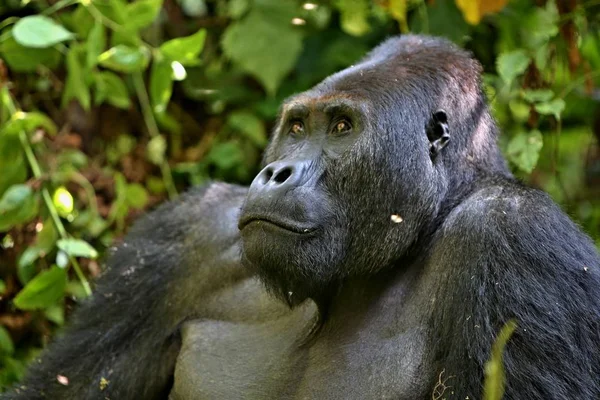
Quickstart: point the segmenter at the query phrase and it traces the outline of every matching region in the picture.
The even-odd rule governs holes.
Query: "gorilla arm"
[[[243,284],[251,278],[248,271],[240,266],[237,219],[247,189],[226,184],[214,183],[192,191],[179,200],[161,207],[138,222],[123,243],[109,259],[107,272],[99,279],[95,294],[76,311],[70,326],[32,365],[24,382],[2,399],[54,399],[73,400],[106,398],[115,399],[145,399],[166,398],[171,387],[175,363],[180,347],[179,328],[183,321],[196,317],[232,321],[267,318],[283,310],[284,306],[269,299],[260,286]],[[60,383],[56,380],[59,375],[67,378],[68,384]]]
[[[543,193],[512,182],[504,181],[479,190],[450,213],[441,230],[425,275],[430,279],[428,287],[438,288],[427,295],[431,298],[434,354],[437,364],[435,379],[441,372],[457,399],[481,398],[483,373],[496,336],[504,324],[513,318],[518,326],[508,344],[503,357],[506,375],[506,399],[528,398],[533,400],[574,398],[583,399],[600,398],[599,386],[595,384],[600,374],[600,355],[588,353],[585,349],[595,348],[600,330],[600,264],[595,246],[563,212]]]

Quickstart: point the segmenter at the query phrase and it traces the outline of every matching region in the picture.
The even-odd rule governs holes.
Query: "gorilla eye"
[[[291,133],[294,135],[302,135],[304,132],[304,126],[301,121],[297,121],[293,122],[290,129],[290,133]]]
[[[341,120],[335,124],[333,131],[334,134],[341,134],[349,132],[352,128],[351,124],[346,120]]]

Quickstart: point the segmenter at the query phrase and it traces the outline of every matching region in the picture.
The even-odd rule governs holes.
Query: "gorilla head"
[[[394,265],[401,265],[403,258],[418,255],[420,240],[427,237],[464,184],[473,180],[479,168],[504,172],[506,168],[496,146],[493,126],[480,87],[480,65],[466,53],[444,40],[409,35],[389,40],[375,49],[360,63],[330,77],[309,91],[293,97],[284,103],[271,143],[265,154],[266,166],[252,182],[239,222],[243,241],[243,259],[245,264],[256,271],[270,291],[294,306],[308,297],[324,302],[346,278],[372,274]]]

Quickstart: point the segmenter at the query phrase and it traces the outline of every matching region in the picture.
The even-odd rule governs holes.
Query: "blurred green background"
[[[118,242],[137,215],[209,178],[247,184],[254,178],[280,103],[285,97],[307,89],[331,73],[352,64],[387,36],[410,31],[444,36],[473,52],[483,65],[486,90],[496,118],[503,131],[500,144],[517,177],[546,191],[599,242],[600,234],[600,1],[568,0],[372,0],[295,1],[291,0],[48,0],[42,1],[2,0],[0,10],[0,390],[21,377],[26,364],[63,325],[74,305],[89,294],[95,277],[102,271],[101,259],[108,247]]]

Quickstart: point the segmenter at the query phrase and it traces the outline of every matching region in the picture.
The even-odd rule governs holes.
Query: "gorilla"
[[[92,298],[79,308],[65,332],[31,366],[24,381],[2,399],[174,399],[477,399],[482,397],[485,366],[500,329],[511,319],[518,325],[503,354],[506,399],[600,399],[600,258],[592,241],[542,192],[525,186],[512,176],[497,146],[497,130],[482,91],[480,65],[467,53],[445,40],[425,36],[405,35],[388,39],[357,64],[331,76],[313,88],[285,101],[264,158],[264,167],[248,188],[215,182],[193,190],[179,200],[163,206],[140,220],[112,256]]]

